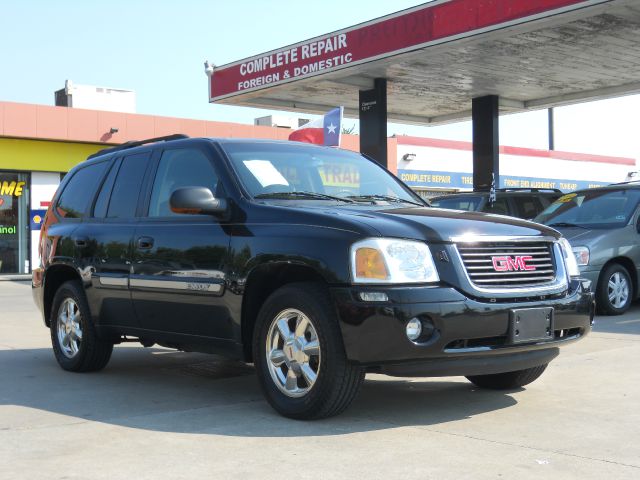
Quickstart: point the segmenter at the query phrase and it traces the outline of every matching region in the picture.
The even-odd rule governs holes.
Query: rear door
[[[141,153],[126,155],[114,161],[102,184],[94,203],[91,216],[76,231],[74,235],[85,264],[92,271],[91,280],[93,288],[89,296],[92,310],[98,316],[100,324],[136,328],[138,324],[133,308],[128,285],[132,259],[132,247],[138,213],[141,187],[150,164],[151,151]]]
[[[225,304],[225,270],[230,240],[223,223],[213,216],[178,214],[172,212],[169,207],[169,196],[178,188],[194,186],[207,187],[220,199],[225,196],[216,167],[216,158],[202,145],[192,144],[187,147],[164,147],[154,163],[153,180],[150,184],[145,218],[141,219],[135,234],[134,255],[130,282],[134,307],[143,329],[159,332],[168,332],[224,339],[232,338],[233,328],[228,308]]]

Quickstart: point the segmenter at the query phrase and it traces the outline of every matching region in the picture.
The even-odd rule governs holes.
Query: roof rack
[[[496,189],[496,191],[503,192],[517,191],[539,192],[545,191],[550,192],[559,193],[563,193],[562,190],[555,188],[535,188],[520,187],[516,188],[500,188]]]
[[[189,136],[184,134],[174,134],[170,135],[152,138],[144,140],[136,141],[129,141],[117,146],[106,148],[99,151],[87,157],[87,159],[95,158],[96,157],[115,152],[128,149],[147,144],[152,143],[163,141],[172,141],[182,139],[189,138]]]

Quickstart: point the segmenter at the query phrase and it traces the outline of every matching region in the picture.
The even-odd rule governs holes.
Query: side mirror
[[[171,195],[169,202],[170,208],[174,213],[187,214],[200,214],[220,216],[224,215],[227,211],[228,206],[225,199],[216,199],[210,189],[205,187],[186,187],[175,190]]]

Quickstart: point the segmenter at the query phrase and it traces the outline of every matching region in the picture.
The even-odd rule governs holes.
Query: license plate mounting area
[[[552,340],[554,337],[554,310],[550,307],[534,308],[516,309],[510,310],[509,317],[509,341],[513,344],[518,344],[535,342]]]

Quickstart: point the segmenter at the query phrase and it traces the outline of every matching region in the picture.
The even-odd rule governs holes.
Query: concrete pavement
[[[350,409],[339,417],[317,422],[290,421],[277,415],[261,397],[252,367],[208,355],[180,353],[160,348],[145,349],[135,345],[117,346],[108,368],[98,374],[74,374],[61,371],[52,356],[49,334],[31,300],[28,282],[1,282],[0,287],[0,479],[237,478],[396,478],[445,479],[526,478],[636,479],[640,477],[640,305],[622,317],[598,317],[595,331],[583,341],[565,348],[540,379],[522,391],[504,393],[478,390],[463,378],[397,379],[368,374],[363,390]]]

